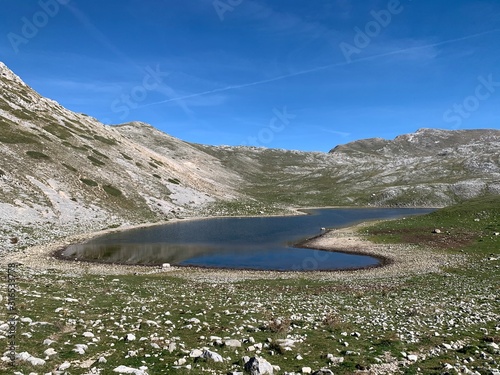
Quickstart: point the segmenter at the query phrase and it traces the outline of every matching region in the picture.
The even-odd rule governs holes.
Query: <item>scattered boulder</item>
[[[129,342],[127,341],[132,341],[136,340],[136,336],[134,335],[135,334],[129,333],[125,335],[124,340],[124,341]]]
[[[28,362],[33,366],[36,366],[45,365],[45,360],[35,357],[31,355],[27,352],[22,352],[16,355],[16,359],[23,361]]]
[[[409,361],[416,362],[418,360],[418,356],[416,355],[408,355],[407,358]]]
[[[201,356],[203,358],[208,359],[206,360],[211,360],[215,362],[222,362],[224,361],[223,357],[219,354],[215,352],[213,352],[209,350],[204,350]]]
[[[65,362],[60,365],[59,365],[57,369],[60,371],[62,371],[66,370],[71,367],[71,366],[70,362],[66,361]]]
[[[436,229],[433,230],[432,233],[439,234],[441,233],[441,230],[436,228]]]
[[[72,350],[75,352],[82,355],[85,354],[85,353],[88,348],[89,347],[85,344],[76,344],[74,349]]]
[[[327,358],[331,364],[336,365],[337,365],[344,362],[344,357],[336,357],[331,354],[329,354],[328,353]]]
[[[112,371],[119,373],[125,374],[142,375],[147,375],[147,372],[141,369],[137,369],[129,367],[122,365],[121,365],[117,367]]]
[[[272,365],[268,361],[263,358],[259,357],[252,357],[245,363],[244,367],[246,371],[250,373],[250,375],[274,375],[274,369]]]
[[[202,356],[203,355],[203,351],[199,349],[194,349],[190,352],[189,356],[192,358],[197,358]]]
[[[334,375],[334,373],[329,369],[323,368],[319,370],[314,372],[313,375]]]
[[[230,347],[236,348],[237,347],[241,347],[241,341],[234,339],[229,339],[224,341],[225,346]]]
[[[49,357],[58,353],[52,348],[50,348],[46,350],[45,349],[44,354],[48,357]]]

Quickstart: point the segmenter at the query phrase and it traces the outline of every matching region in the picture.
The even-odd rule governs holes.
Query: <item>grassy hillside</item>
[[[500,196],[487,195],[473,199],[448,207],[439,210],[427,215],[413,217],[402,220],[384,222],[374,227],[369,230],[372,240],[379,242],[388,242],[393,243],[400,242],[413,243],[453,251],[460,251],[472,256],[482,257],[489,254],[497,252],[500,246],[500,232]],[[433,233],[437,229],[442,233]]]

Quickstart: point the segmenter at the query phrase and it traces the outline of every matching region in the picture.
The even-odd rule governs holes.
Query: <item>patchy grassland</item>
[[[410,243],[432,248],[437,253],[462,254],[469,261],[461,267],[448,267],[441,272],[405,277],[365,277],[363,272],[348,272],[345,277],[330,277],[326,272],[319,277],[312,274],[262,273],[262,278],[245,278],[244,274],[227,271],[184,269],[163,272],[147,269],[137,274],[107,275],[90,274],[81,269],[66,271],[52,269],[38,270],[20,266],[16,302],[20,316],[17,332],[18,350],[44,360],[46,364],[33,366],[26,361],[17,361],[15,370],[25,374],[65,373],[56,369],[64,362],[70,363],[67,374],[110,373],[121,364],[137,369],[146,365],[148,374],[224,374],[234,371],[242,371],[241,358],[258,354],[282,369],[274,373],[301,372],[302,367],[329,368],[336,374],[369,373],[437,374],[463,372],[491,374],[500,367],[500,236],[493,234],[500,231],[500,198],[488,197],[466,202],[427,215],[380,223],[361,230],[373,241],[381,243]],[[189,357],[192,350],[204,348],[219,353],[225,360],[221,363]],[[222,344],[226,338],[239,340],[242,347],[234,348]],[[78,344],[86,345],[81,354],[74,351]],[[136,339],[128,342],[123,339],[130,332]],[[5,364],[0,364],[2,373],[12,370]],[[43,352],[52,347],[56,353],[48,356]],[[8,340],[3,336],[1,341],[5,348]],[[438,228],[442,233],[431,233]],[[48,346],[46,339],[54,341]]]

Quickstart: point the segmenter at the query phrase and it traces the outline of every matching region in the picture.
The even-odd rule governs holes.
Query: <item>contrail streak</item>
[[[292,73],[282,75],[262,80],[236,85],[232,85],[216,89],[190,94],[142,105],[140,108],[161,104],[197,97],[205,95],[254,86],[277,81],[293,77],[307,74],[335,67],[343,66],[359,62],[367,61],[389,56],[411,51],[444,45],[470,39],[500,31],[500,28],[491,30],[462,37],[420,46],[410,47],[388,52],[356,59],[349,62],[345,61],[335,63],[316,67]]]

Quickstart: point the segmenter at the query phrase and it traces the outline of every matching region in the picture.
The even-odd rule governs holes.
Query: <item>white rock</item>
[[[418,356],[416,355],[408,355],[407,358],[409,361],[416,362],[418,360]]]
[[[185,358],[181,358],[177,360],[174,363],[174,365],[180,366],[184,365],[187,361]]]
[[[147,375],[147,372],[143,371],[145,370],[137,369],[133,368],[122,365],[121,365],[117,367],[112,371],[119,373],[127,374],[140,375]]]
[[[202,356],[204,358],[211,360],[215,362],[222,362],[224,361],[223,357],[219,354],[215,352],[213,352],[209,350],[204,350]]]
[[[200,320],[196,318],[192,318],[187,321],[187,322],[195,324],[200,324]]]
[[[46,339],[43,341],[43,345],[45,345],[49,346],[53,343],[56,342],[50,339]]]
[[[70,362],[66,361],[65,362],[60,365],[59,365],[57,369],[60,371],[63,371],[71,367],[71,366]]]
[[[312,369],[309,367],[302,367],[301,372],[304,374],[310,374],[312,373]]]
[[[229,347],[241,347],[241,341],[234,339],[224,340],[224,344]]]
[[[88,348],[88,346],[84,344],[76,344],[74,349],[72,350],[75,352],[82,355],[85,354],[85,353]]]
[[[45,360],[35,357],[31,355],[27,352],[22,352],[18,354],[17,353],[16,358],[19,360],[27,362],[34,366],[45,365]]]
[[[294,347],[296,342],[294,340],[290,339],[279,339],[275,341],[279,344],[278,345],[282,347],[282,348],[287,347]]]
[[[499,345],[494,342],[489,342],[491,343],[487,343],[487,345],[495,349],[499,349]]]
[[[136,340],[136,336],[134,334],[130,333],[129,333],[125,335],[124,340],[125,341],[132,341]]]
[[[331,354],[329,354],[328,353],[327,358],[331,363],[335,365],[344,362],[344,357],[336,357]]]
[[[44,354],[47,356],[49,356],[57,354],[57,352],[52,348],[50,348],[46,350],[45,349]]]
[[[268,361],[263,358],[259,357],[251,357],[253,358],[244,357],[244,361],[245,363],[244,367],[246,371],[250,373],[250,375],[274,375],[274,369],[272,365]]]
[[[95,335],[91,332],[84,332],[82,335],[87,338],[93,338],[94,336]]]
[[[197,358],[202,356],[203,355],[203,351],[199,349],[194,349],[190,352],[189,356],[192,358]]]

